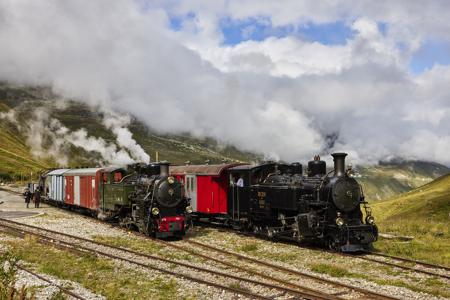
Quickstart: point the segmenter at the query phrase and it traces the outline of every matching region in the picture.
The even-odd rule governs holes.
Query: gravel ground
[[[429,294],[418,292],[402,287],[377,284],[368,279],[372,278],[377,278],[385,280],[402,280],[416,287],[421,282],[426,286],[426,280],[431,277],[420,273],[405,272],[397,268],[392,269],[390,272],[385,272],[391,268],[355,258],[341,257],[336,255],[299,247],[292,245],[280,243],[275,243],[235,234],[224,232],[214,229],[206,229],[210,234],[193,235],[193,240],[208,244],[244,255],[262,260],[289,268],[299,270],[306,273],[360,287],[377,292],[403,299],[446,299],[433,296]],[[329,265],[337,265],[357,274],[362,274],[369,278],[367,279],[363,278],[334,277],[323,274],[318,274],[305,267],[311,263],[323,263]],[[239,251],[243,245],[256,245],[256,251]],[[440,279],[443,283],[447,291],[450,291],[450,280]],[[285,263],[279,257],[283,258],[285,255],[288,259]],[[187,241],[179,241],[180,244],[187,244]]]
[[[19,290],[22,286],[26,286],[29,289],[35,287],[37,287],[35,295],[36,299],[48,299],[55,295],[59,292],[59,288],[54,285],[52,285],[47,282],[36,277],[29,273],[19,270],[17,276],[17,280],[15,286]],[[67,288],[70,287],[70,291],[84,298],[89,299],[96,300],[107,299],[101,295],[97,295],[88,290],[84,288],[79,284],[75,282],[66,280],[61,280],[57,278],[47,275],[43,274],[39,274],[53,283],[57,285],[62,286]],[[75,299],[74,297],[68,296],[68,299]]]
[[[405,273],[380,267],[380,265],[355,259],[346,259],[321,252],[279,243],[274,243],[211,229],[200,229],[191,233],[191,239],[233,251],[237,251],[245,244],[256,244],[256,251],[238,251],[242,254],[261,259],[273,263],[325,278],[368,289],[403,299],[443,299],[401,287],[378,284],[368,279],[374,277],[389,280],[403,280],[409,283],[419,283],[427,279],[427,275]],[[44,205],[40,209],[31,208],[28,210],[40,212],[38,216],[15,219],[16,221],[86,238],[96,236],[131,239],[136,239],[123,231],[106,224],[81,216]],[[201,299],[235,299],[244,298],[234,294],[176,277],[178,297],[195,297]],[[215,257],[257,270],[285,280],[329,293],[339,293],[341,289],[281,273],[271,269],[244,263],[221,255]],[[360,274],[365,274],[369,278],[333,277],[328,275],[312,272],[308,265],[312,263],[334,264]],[[47,299],[56,291],[55,287],[48,287],[39,280],[21,272],[17,283],[28,282],[34,286],[43,286],[37,290],[39,299]],[[23,200],[19,197],[0,191],[0,200],[5,202],[0,206],[1,210],[25,210]],[[224,285],[237,284],[241,287],[280,299],[287,298],[278,291],[271,291],[262,287],[257,287],[217,277],[215,281]],[[201,267],[229,272],[229,268],[214,265],[201,259],[190,257],[189,262]],[[77,289],[76,293],[84,296],[89,299],[102,299],[102,296],[94,294],[73,282],[61,282]],[[212,276],[202,272],[194,272],[183,267],[175,267],[174,271],[189,274],[195,274],[195,277],[211,280]],[[143,268],[138,268],[150,278],[159,277],[169,280],[174,277]],[[114,261],[118,268],[136,270],[136,265],[123,262]],[[183,261],[181,254],[174,250],[162,248],[171,254],[180,254],[176,258]],[[174,268],[162,262],[157,262],[156,266],[164,268]],[[356,293],[341,296],[350,299],[360,296]],[[211,255],[205,250],[196,246],[195,250]],[[173,244],[189,246],[185,241],[180,241]],[[244,277],[260,281],[262,279],[247,275]],[[234,271],[233,274],[239,276],[244,274]],[[449,282],[445,281],[448,290]],[[136,258],[142,262],[142,257]]]

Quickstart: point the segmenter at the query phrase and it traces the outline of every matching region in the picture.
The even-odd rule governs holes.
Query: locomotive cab
[[[228,193],[228,213],[234,223],[238,226],[244,225],[249,225],[249,215],[254,213],[254,199],[253,195],[255,191],[254,186],[257,186],[261,184],[271,175],[279,173],[281,168],[284,172],[288,170],[289,166],[285,164],[279,164],[272,162],[268,162],[258,165],[246,165],[234,167],[229,170],[229,181],[230,181]],[[252,216],[253,220],[255,217],[253,214]],[[300,166],[296,166],[297,170]],[[240,185],[240,178],[242,183]]]

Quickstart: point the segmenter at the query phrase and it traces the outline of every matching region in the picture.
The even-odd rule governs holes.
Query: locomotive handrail
[[[138,172],[135,172],[131,173],[125,176],[118,182],[116,182],[116,184],[123,183],[123,181],[127,178],[133,176],[131,175],[136,175],[137,173]]]

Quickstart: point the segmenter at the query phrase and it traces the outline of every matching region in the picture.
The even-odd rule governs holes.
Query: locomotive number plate
[[[259,208],[264,208],[265,206],[265,202],[266,192],[259,192],[257,193],[259,200]]]

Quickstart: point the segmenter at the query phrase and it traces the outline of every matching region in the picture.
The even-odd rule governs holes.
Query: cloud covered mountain
[[[0,4],[0,80],[14,83],[51,86],[55,93],[94,106],[101,106],[103,111],[116,111],[129,113],[160,133],[180,134],[187,131],[198,137],[210,136],[225,144],[232,144],[247,151],[261,152],[270,157],[288,160],[306,160],[315,154],[343,150],[349,152],[353,163],[372,163],[395,156],[434,161],[450,165],[450,130],[450,66],[435,65],[416,75],[409,66],[413,55],[429,40],[450,41],[447,1],[400,1],[362,2],[357,5],[338,1],[333,4],[318,4],[314,1],[288,1],[282,4],[271,1],[188,1],[44,1],[4,0]],[[334,44],[311,40],[302,35],[302,29],[313,24],[327,24],[342,22],[351,31],[342,43]],[[242,36],[250,36],[261,26],[272,32],[262,39],[244,39],[226,45],[222,27],[226,20],[232,23],[252,21],[242,28]]]

